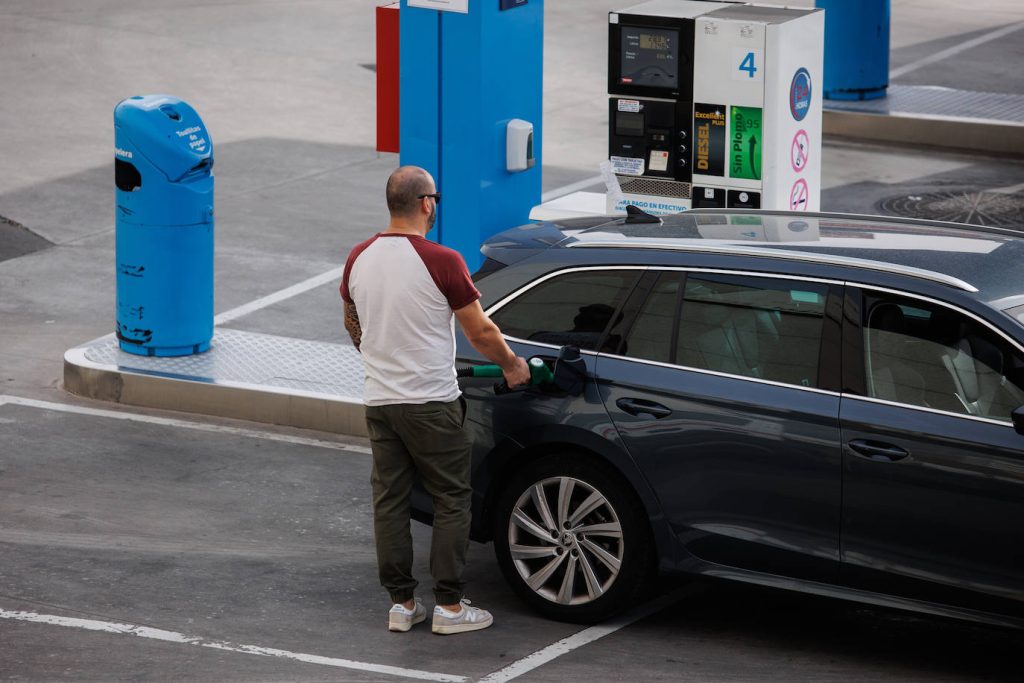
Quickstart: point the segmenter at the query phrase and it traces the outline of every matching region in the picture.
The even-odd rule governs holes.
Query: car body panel
[[[472,536],[476,540],[491,540],[490,513],[500,484],[525,462],[541,453],[587,453],[611,465],[632,487],[651,520],[652,532],[664,570],[677,569],[678,543],[670,532],[648,483],[622,443],[601,399],[596,382],[587,381],[581,397],[531,388],[497,396],[493,390],[494,380],[468,378],[460,381],[468,409],[467,417],[473,437],[474,518]],[[554,349],[547,345],[510,341],[513,351],[524,357],[539,357],[554,361]],[[460,366],[487,363],[460,334],[457,356]],[[583,354],[588,371],[593,377],[596,358],[593,354]],[[429,507],[429,501],[424,500],[420,507]]]
[[[488,380],[462,380],[474,442],[474,538],[489,539],[491,503],[510,473],[533,457],[554,457],[567,449],[588,453],[616,468],[646,509],[662,570],[677,570],[1001,624],[1024,625],[1024,438],[1011,424],[868,398],[857,307],[861,290],[896,293],[955,307],[1024,350],[1024,322],[1004,310],[1024,303],[1024,235],[1012,231],[899,219],[820,214],[701,210],[665,217],[660,224],[629,225],[621,218],[605,216],[527,226],[496,235],[481,248],[490,263],[477,282],[489,313],[559,271],[617,266],[647,271],[643,283],[665,269],[692,273],[734,273],[818,281],[829,285],[828,333],[823,338],[817,382],[805,387],[631,358],[612,349],[583,353],[590,379],[582,397],[535,389],[495,396]],[[850,449],[858,438],[905,449],[911,455],[896,462],[878,462]],[[518,355],[554,358],[557,346],[508,339]],[[661,417],[619,408],[621,399],[647,401],[669,411]],[[460,365],[486,362],[461,336],[456,357]],[[420,518],[429,516],[429,503],[419,493],[413,507]]]
[[[909,597],[932,598],[940,585],[956,590],[956,601],[969,606],[994,607],[997,598],[1021,602],[1024,577],[1024,438],[1009,424],[999,425],[984,421],[851,397],[843,399],[840,415],[843,441],[843,488],[842,559],[852,586],[883,590],[893,576],[912,579],[898,584]],[[894,463],[862,457],[846,445],[860,438],[905,449],[910,455]],[[882,573],[890,579],[878,581]]]
[[[669,368],[602,356],[597,364],[601,394],[626,447],[639,462],[683,548],[697,560],[815,580],[836,580],[838,570],[841,469],[838,416],[839,395],[683,369]],[[617,407],[617,403],[639,398],[669,409],[672,414],[659,418],[643,413],[635,416]]]

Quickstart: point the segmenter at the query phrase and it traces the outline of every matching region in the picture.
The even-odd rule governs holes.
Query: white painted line
[[[339,284],[344,271],[343,265],[329,271],[310,278],[287,288],[278,291],[217,315],[214,319],[214,325],[221,325],[266,307],[285,300],[320,286],[336,280]],[[339,320],[341,315],[339,302]]]
[[[1024,191],[1024,183],[1000,188],[994,188],[990,191],[997,193],[1006,194],[1015,194]]]
[[[695,586],[685,586],[606,622],[586,629],[535,652],[499,670],[479,679],[479,683],[505,683],[521,676],[550,662],[559,657],[620,630],[673,604],[696,590]]]
[[[572,193],[603,182],[603,176],[599,175],[586,179],[555,189],[543,194],[541,198],[541,203],[545,203]]]
[[[944,60],[961,52],[1002,37],[1019,30],[1024,29],[1024,22],[1009,25],[951,47],[898,68],[891,71],[888,77],[892,80],[928,65]]]
[[[10,404],[83,415],[116,419],[201,431],[220,433],[299,445],[304,445],[335,450],[365,454],[371,454],[370,448],[355,445],[297,436],[222,425],[197,422],[118,411],[99,409],[25,398],[9,395],[0,395],[0,405]]]
[[[421,680],[457,683],[468,681],[466,677],[315,655],[250,645],[239,645],[223,641],[214,641],[181,633],[132,624],[56,616],[29,612],[0,610],[0,618],[4,619],[61,626],[121,635],[133,636],[185,645],[197,646],[238,653],[287,659],[326,666]]]

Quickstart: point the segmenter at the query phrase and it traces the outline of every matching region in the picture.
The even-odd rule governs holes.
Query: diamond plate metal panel
[[[196,355],[172,358],[138,356],[121,351],[114,337],[101,338],[83,347],[85,358],[90,362],[108,369],[203,382],[249,386],[332,396],[361,402],[364,374],[360,355],[352,346],[302,340],[221,328],[216,328],[209,352]]]
[[[949,117],[978,119],[1004,123],[1024,123],[1024,99],[1023,95],[965,91],[932,86],[911,86],[889,85],[887,97],[875,100],[857,101],[847,101],[827,100],[824,107],[829,110],[878,114],[916,114]]]

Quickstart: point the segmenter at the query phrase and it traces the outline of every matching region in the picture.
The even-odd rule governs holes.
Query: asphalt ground
[[[177,4],[8,0],[0,6],[0,361],[0,615],[0,680],[399,680],[380,667],[473,678],[540,680],[1019,680],[1020,633],[750,587],[668,582],[660,589],[676,598],[641,606],[628,618],[591,629],[540,620],[516,600],[500,577],[489,546],[471,546],[469,596],[497,615],[493,630],[445,639],[422,627],[402,636],[385,632],[386,597],[376,583],[370,533],[367,443],[357,439],[81,401],[60,387],[63,351],[110,332],[113,324],[113,193],[110,174],[111,112],[118,99],[142,92],[173,92],[196,105],[213,133],[217,157],[216,312],[227,311],[337,267],[352,246],[380,228],[386,217],[380,190],[398,157],[373,151],[372,2],[189,1]],[[603,12],[623,4],[591,0],[548,0],[545,192],[593,178],[604,149]],[[1024,161],[828,139],[824,149],[824,209],[873,213],[886,198],[942,187],[1022,193]],[[904,65],[1024,18],[1016,0],[996,0],[980,10],[943,2],[895,2],[893,66]],[[328,284],[234,320],[231,327],[307,339],[345,342],[335,284]],[[1024,94],[1019,72],[1019,32],[960,53],[933,77],[935,85]],[[425,579],[429,528],[414,523],[418,573]],[[950,82],[958,69],[971,69],[971,83]],[[924,67],[903,77],[925,78]]]
[[[376,583],[368,493],[369,459],[361,440],[325,439],[244,425],[185,419],[175,423],[122,411],[82,414],[57,403],[0,404],[0,430],[6,447],[0,479],[0,676],[8,680],[210,680],[227,681],[467,679],[543,681],[586,680],[1019,680],[1020,633],[753,587],[664,581],[658,590],[670,596],[593,630],[539,619],[517,600],[501,579],[489,547],[473,544],[469,560],[470,596],[496,613],[495,627],[469,636],[435,637],[425,624],[404,635],[385,631],[387,605]],[[417,575],[425,578],[430,529],[416,523],[414,533]]]

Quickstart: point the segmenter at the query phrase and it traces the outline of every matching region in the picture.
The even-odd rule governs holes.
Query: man
[[[387,229],[355,247],[347,259],[341,286],[347,332],[363,357],[365,369],[364,401],[373,457],[372,483],[375,533],[380,579],[394,604],[389,613],[389,630],[406,631],[426,618],[426,611],[414,594],[417,582],[412,575],[413,550],[410,528],[410,494],[416,472],[433,500],[434,520],[430,559],[435,599],[432,627],[433,633],[450,634],[487,628],[494,622],[491,614],[463,600],[463,575],[470,524],[470,442],[464,426],[466,406],[454,374],[455,347],[453,314],[473,347],[501,368],[510,387],[529,382],[529,369],[524,359],[517,357],[479,305],[480,296],[459,253],[424,239],[433,226],[440,197],[430,174],[420,167],[399,167],[388,179],[386,197],[391,218]]]

